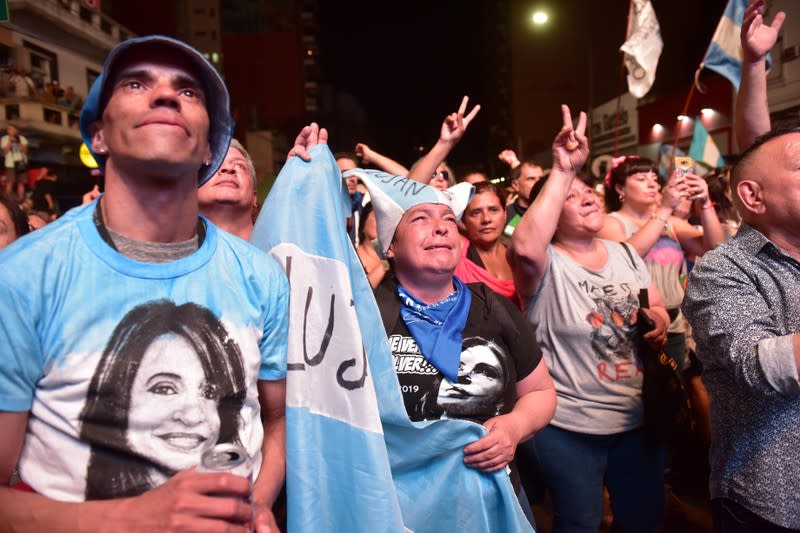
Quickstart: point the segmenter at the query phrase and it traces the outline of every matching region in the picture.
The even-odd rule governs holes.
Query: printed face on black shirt
[[[484,399],[496,400],[498,394],[502,391],[503,383],[503,371],[498,358],[488,346],[475,346],[462,352],[459,367],[458,381],[454,384],[444,379],[440,386],[438,395],[440,406],[455,400],[460,401],[480,401]]]

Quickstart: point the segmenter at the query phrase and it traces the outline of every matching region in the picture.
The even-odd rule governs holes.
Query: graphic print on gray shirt
[[[642,368],[637,356],[638,344],[636,329],[639,289],[649,287],[650,276],[642,260],[636,254],[628,255],[620,243],[602,240],[608,252],[608,262],[598,270],[586,268],[560,252],[552,245],[548,246],[548,267],[538,291],[528,305],[526,316],[535,327],[537,340],[542,350],[557,391],[557,409],[551,424],[566,430],[590,434],[606,435],[635,429],[642,424],[643,407],[641,399]]]

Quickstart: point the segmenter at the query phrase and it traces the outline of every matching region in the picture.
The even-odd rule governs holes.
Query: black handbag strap
[[[618,243],[622,246],[628,256],[629,259],[634,270],[638,272],[638,267],[632,252],[631,251],[629,243],[623,242]]]

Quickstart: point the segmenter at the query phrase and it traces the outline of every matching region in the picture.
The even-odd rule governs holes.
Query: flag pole
[[[614,141],[612,153],[612,158],[617,156],[619,140],[619,131],[620,111],[622,94],[621,89],[623,83],[625,70],[625,55],[623,52],[618,81],[618,93],[614,127]],[[626,29],[626,36],[630,33],[631,23],[631,15],[633,0],[629,0],[629,5]]]
[[[700,83],[699,77],[701,72],[705,67],[704,62],[711,48],[716,30],[715,28],[715,33],[713,34],[701,61],[694,75],[694,79],[689,91],[680,116],[687,116],[689,106],[691,99],[696,89],[698,91],[702,94],[706,94]],[[675,156],[679,139],[680,126],[682,121],[678,119],[675,134],[675,138],[672,146],[671,157],[673,161]],[[724,16],[727,5],[723,10],[722,16]]]
[[[679,117],[686,117],[689,115],[687,115],[690,103],[696,89],[696,83],[693,81],[691,85]],[[670,157],[673,161],[675,156],[680,137],[680,130],[683,121],[679,118],[676,120],[675,134]],[[696,79],[702,66],[702,62],[701,65],[695,72],[695,79]]]

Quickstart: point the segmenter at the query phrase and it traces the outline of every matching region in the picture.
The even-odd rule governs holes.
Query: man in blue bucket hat
[[[268,531],[277,529],[270,508],[282,486],[284,474],[284,405],[287,343],[288,288],[284,273],[272,258],[218,228],[198,214],[197,188],[214,175],[226,155],[233,127],[227,89],[217,71],[197,50],[171,37],[153,35],[126,40],[113,48],[90,91],[80,119],[81,134],[105,173],[105,193],[92,203],[74,209],[30,239],[21,239],[1,253],[0,317],[0,435],[0,522],[16,530],[57,531]],[[252,461],[252,476],[194,471],[219,444],[232,448]],[[9,487],[15,467],[22,482]]]

